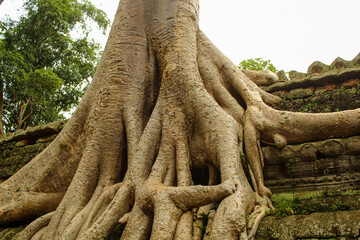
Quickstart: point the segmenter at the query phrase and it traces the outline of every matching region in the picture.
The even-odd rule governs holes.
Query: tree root
[[[79,239],[84,240],[99,239],[102,237],[107,235],[116,225],[118,220],[131,209],[131,205],[129,204],[133,201],[130,200],[132,187],[127,184],[123,184],[119,189],[113,199],[108,205],[103,213],[98,217],[96,219],[92,225],[85,232]]]
[[[22,240],[28,240],[33,239],[33,236],[39,232],[42,229],[47,226],[51,219],[54,213],[55,212],[51,212],[49,213],[44,215],[40,217],[27,226],[26,229],[21,232],[17,237],[17,239]]]
[[[217,239],[221,235],[231,239],[238,239],[240,235],[247,231],[245,218],[252,210],[255,205],[253,198],[254,194],[241,167],[240,154],[243,148],[242,124],[245,110],[238,102],[239,97],[234,96],[233,87],[227,74],[223,74],[209,54],[199,54],[200,77],[213,99],[206,95],[190,100],[198,102],[195,113],[172,101],[173,97],[161,93],[143,129],[139,134],[139,121],[125,109],[122,113],[113,114],[107,110],[112,117],[110,125],[117,124],[117,130],[104,142],[105,130],[95,123],[87,135],[87,145],[83,147],[81,158],[76,171],[64,197],[57,210],[39,224],[37,220],[22,233],[35,239],[99,239],[107,234],[119,222],[126,225],[122,239],[201,239],[206,227],[205,239]],[[202,167],[209,166],[209,186],[193,186],[191,170],[192,165]],[[189,72],[174,65],[163,72],[163,79],[179,79],[178,73]],[[105,152],[98,146],[109,145],[117,136],[121,136],[115,142],[117,146],[128,145],[113,152],[107,152],[105,159],[100,155]],[[99,100],[100,109],[107,109],[115,100],[113,90],[103,89],[110,97]],[[199,217],[203,212],[211,214],[207,228]],[[120,183],[120,174],[124,159],[127,159],[127,171]],[[217,170],[221,173],[221,184],[213,186],[217,181]],[[216,202],[221,202],[217,212],[211,210]],[[100,110],[90,113],[91,116],[98,116]],[[195,222],[192,211],[198,208]],[[34,226],[38,226],[39,233],[35,233]],[[201,119],[197,122],[189,123],[193,119]],[[115,119],[123,119],[115,124]],[[193,97],[199,95],[195,90]],[[125,150],[128,155],[123,158]],[[185,79],[190,76],[180,76]],[[209,65],[208,69],[202,65]]]
[[[257,194],[256,197],[257,204],[253,211],[249,216],[248,224],[247,225],[247,229],[250,229],[250,232],[248,234],[248,239],[250,240],[254,238],[261,221],[265,216],[267,211],[271,210],[273,211],[275,210],[269,198],[265,196],[266,197],[261,197],[261,196]]]

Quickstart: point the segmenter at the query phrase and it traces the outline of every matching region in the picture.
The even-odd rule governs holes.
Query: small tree
[[[51,103],[54,98],[53,96],[60,90],[63,80],[56,75],[53,71],[46,69],[37,69],[32,72],[16,82],[19,85],[15,88],[21,91],[18,93],[13,94],[13,100],[18,104],[12,107],[17,111],[18,121],[17,129],[20,129],[24,122],[33,114],[33,121],[37,121],[36,117],[40,116],[46,119],[58,118],[55,116],[48,116],[51,114],[57,113],[56,109],[50,109],[53,105]],[[36,110],[40,111],[42,112],[36,112]],[[41,119],[37,120],[41,122]]]
[[[271,62],[270,60],[264,60],[261,58],[253,58],[245,60],[244,60],[240,62],[239,67],[240,69],[245,70],[253,70],[258,71],[268,69],[273,72],[275,73],[278,71]]]

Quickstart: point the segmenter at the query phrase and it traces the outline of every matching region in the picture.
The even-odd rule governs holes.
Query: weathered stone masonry
[[[8,135],[0,139],[0,183],[10,177],[28,162],[46,148],[62,129],[66,122],[67,121],[62,121],[45,125],[29,128],[25,131],[19,131]]]
[[[272,146],[263,146],[265,165],[264,173],[266,184],[273,192],[308,191],[334,189],[360,189],[360,136],[354,136],[349,138],[339,139],[330,139],[323,141],[311,142],[295,145],[288,145],[279,150]],[[360,53],[351,62],[338,58],[329,66],[315,61],[309,68],[308,73],[290,72],[290,80],[287,79],[283,72],[277,73],[282,81],[263,88],[267,91],[281,97],[283,101],[272,107],[282,110],[301,112],[332,112],[360,108]]]

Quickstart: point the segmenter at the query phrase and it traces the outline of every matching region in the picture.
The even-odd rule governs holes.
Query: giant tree
[[[326,114],[308,114],[277,111],[266,105],[279,99],[262,91],[233,64],[215,48],[198,27],[199,0],[121,0],[102,59],[91,84],[78,107],[63,130],[50,146],[17,173],[0,186],[0,224],[27,219],[35,219],[20,235],[18,239],[100,239],[118,224],[127,224],[121,239],[202,239],[201,220],[192,216],[216,208],[206,230],[205,239],[247,239],[253,237],[260,221],[271,204],[268,198],[272,193],[264,186],[260,146],[261,139],[280,148],[289,143],[306,141],[331,136],[337,137],[360,133],[359,121],[360,109]],[[207,182],[197,181],[202,171],[209,173],[203,175]],[[305,123],[311,129],[302,128]]]

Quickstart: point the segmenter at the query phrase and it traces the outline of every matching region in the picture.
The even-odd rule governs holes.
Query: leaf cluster
[[[247,70],[251,70],[258,71],[268,69],[273,72],[275,73],[278,71],[271,62],[270,60],[264,60],[261,58],[253,58],[245,60],[244,60],[240,62],[239,67],[240,69]]]

